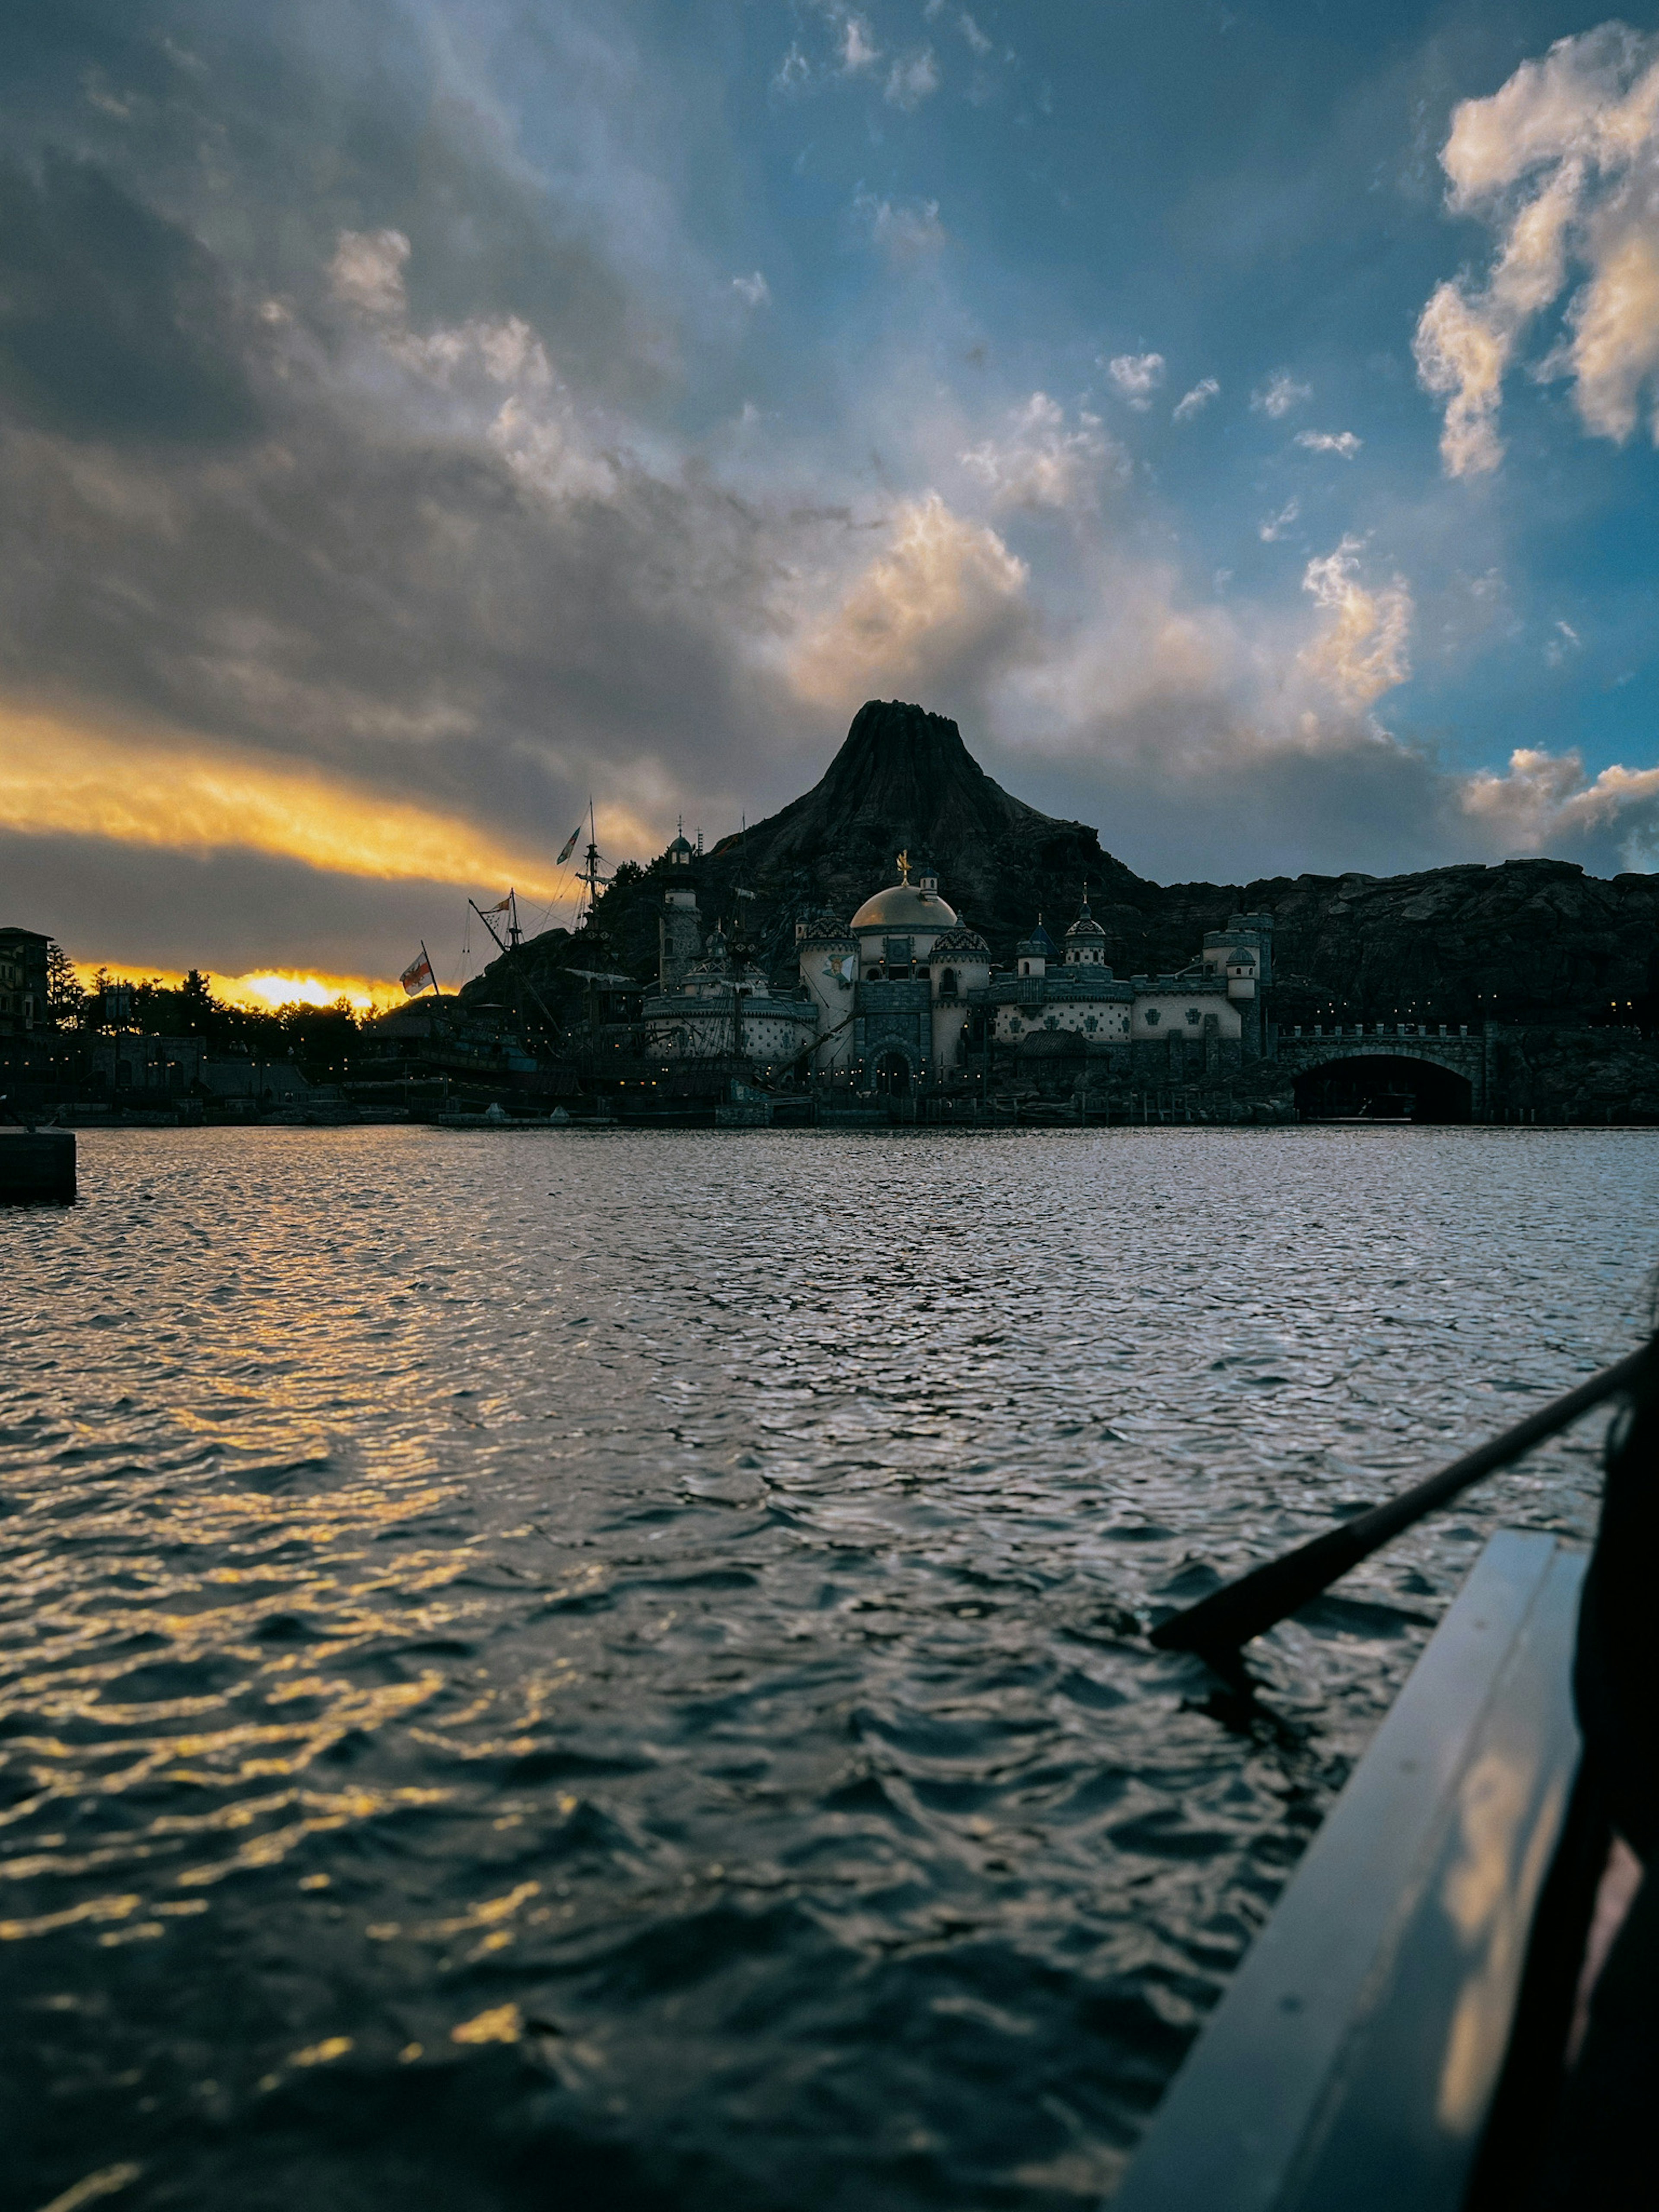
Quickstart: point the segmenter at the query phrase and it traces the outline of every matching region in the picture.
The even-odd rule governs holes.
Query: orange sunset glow
[[[547,902],[562,889],[550,855],[466,822],[321,769],[232,752],[203,742],[94,730],[55,716],[0,707],[0,828],[33,836],[71,836],[188,851],[240,848],[352,876],[466,885],[515,883],[522,895]]]
[[[380,1012],[405,1002],[406,994],[395,979],[266,969],[240,975],[210,974],[209,983],[215,999],[256,1012],[270,1012],[290,1005],[327,1006],[344,999],[358,1014]],[[73,963],[78,982],[90,991],[100,972],[114,981],[154,982],[175,989],[185,982],[185,971],[147,966],[137,970],[130,962],[77,961]]]

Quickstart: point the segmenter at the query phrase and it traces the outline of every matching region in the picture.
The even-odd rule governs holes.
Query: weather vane
[[[909,862],[908,850],[900,853],[897,856],[897,865],[901,872],[901,882],[907,886],[909,881]]]

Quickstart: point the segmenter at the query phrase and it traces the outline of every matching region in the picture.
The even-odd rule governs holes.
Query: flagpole
[[[432,983],[434,996],[441,1000],[441,994],[435,971],[432,965],[424,941],[421,940],[421,948],[422,957],[426,963]]]

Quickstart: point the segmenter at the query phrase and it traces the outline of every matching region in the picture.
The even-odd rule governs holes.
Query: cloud
[[[872,69],[881,58],[880,49],[875,45],[867,20],[860,15],[848,15],[842,23],[840,52],[841,65],[845,75],[859,74]]]
[[[939,251],[947,235],[939,220],[939,202],[930,200],[894,201],[877,197],[860,186],[853,201],[853,216],[876,246],[897,262],[915,260]]]
[[[1547,642],[1544,651],[1545,663],[1552,668],[1559,668],[1565,665],[1569,657],[1582,650],[1582,640],[1577,629],[1565,620],[1558,618],[1553,626],[1553,633]]]
[[[1483,282],[1466,274],[1437,285],[1420,313],[1414,348],[1420,384],[1445,403],[1441,450],[1445,471],[1455,477],[1491,472],[1504,452],[1498,428],[1504,382],[1532,322],[1561,299],[1575,271],[1583,279],[1566,303],[1559,339],[1534,374],[1571,380],[1574,405],[1587,431],[1622,444],[1635,432],[1644,410],[1659,442],[1659,40],[1611,23],[1554,44],[1541,60],[1525,61],[1494,94],[1459,103],[1441,156],[1451,213],[1480,217],[1496,234],[1496,252]]]
[[[988,440],[958,455],[962,465],[990,489],[994,507],[1060,509],[1093,504],[1101,467],[1114,449],[1103,434],[1097,416],[1081,414],[1077,428],[1066,429],[1064,408],[1040,391],[1012,414],[1012,430],[1006,439]]]
[[[1397,574],[1383,586],[1366,586],[1358,576],[1363,540],[1346,535],[1334,552],[1308,562],[1302,586],[1329,619],[1321,635],[1299,654],[1300,665],[1328,685],[1342,706],[1355,710],[1370,706],[1382,693],[1403,682],[1410,672],[1409,646],[1413,606],[1406,579]]]
[[[805,92],[810,84],[812,74],[811,63],[799,43],[793,42],[774,73],[771,88],[775,94],[789,96]]]
[[[889,103],[908,112],[937,89],[941,78],[932,47],[926,47],[894,63],[886,82],[884,96]]]
[[[1276,543],[1298,519],[1300,514],[1300,499],[1292,495],[1277,514],[1265,520],[1259,526],[1258,535],[1262,544]]]
[[[248,435],[258,425],[258,408],[240,364],[239,335],[228,288],[210,257],[183,228],[147,209],[100,166],[49,150],[34,175],[0,161],[0,394],[38,422],[71,436],[124,441],[160,437],[214,444]]]
[[[1172,410],[1172,421],[1183,422],[1194,418],[1218,395],[1221,387],[1218,380],[1212,376],[1204,378],[1184,395]]]
[[[470,318],[462,324],[416,331],[409,323],[404,270],[410,243],[401,233],[384,229],[372,234],[342,233],[329,272],[332,295],[366,323],[383,356],[463,402],[463,420],[482,416],[483,434],[514,470],[548,493],[607,498],[616,489],[616,465],[594,423],[586,418],[553,370],[544,343],[520,317]],[[734,288],[754,306],[767,295],[764,280],[757,272],[751,279],[733,279]]]
[[[896,509],[884,547],[845,590],[828,614],[805,623],[787,661],[792,682],[802,697],[839,709],[873,696],[908,696],[961,685],[1009,654],[1026,632],[1029,570],[992,529],[955,514],[935,491]]]
[[[1154,351],[1137,356],[1120,355],[1105,362],[1109,376],[1121,396],[1137,411],[1144,411],[1152,405],[1152,396],[1164,382],[1166,365],[1164,357]]]
[[[408,236],[391,228],[369,233],[341,232],[328,271],[330,290],[337,301],[369,321],[399,322],[406,316],[407,302],[404,269],[411,251]]]
[[[357,781],[188,738],[167,741],[132,729],[96,731],[49,714],[0,708],[0,830],[34,836],[76,836],[198,854],[234,848],[302,862],[312,868],[385,880],[412,878],[460,885],[514,881],[532,896],[551,896],[553,872],[529,840],[510,840]]]
[[[1353,432],[1347,431],[1334,434],[1305,430],[1297,434],[1294,442],[1297,447],[1316,453],[1335,454],[1347,460],[1354,458],[1362,448],[1364,441]]]
[[[389,227],[338,234],[292,307],[246,325],[242,368],[258,397],[262,434],[236,446],[83,442],[9,421],[0,455],[0,708],[50,710],[70,732],[131,724],[160,734],[133,744],[130,774],[109,749],[54,784],[35,756],[13,764],[5,819],[37,836],[99,839],[110,853],[153,837],[200,853],[233,838],[332,875],[361,865],[425,881],[538,879],[536,851],[592,786],[647,847],[678,810],[683,775],[714,805],[751,781],[756,751],[795,743],[804,723],[772,661],[778,579],[816,527],[809,502],[775,515],[687,465],[665,438],[644,457],[638,432],[566,382],[539,333],[511,313],[416,323],[408,295],[422,256]],[[697,755],[664,769],[664,744],[690,696],[702,701],[711,733]],[[289,960],[294,920],[287,905],[265,918]]]
[[[1604,769],[1591,781],[1576,748],[1557,756],[1542,750],[1516,749],[1504,775],[1483,769],[1466,780],[1461,793],[1462,811],[1507,853],[1527,854],[1588,846],[1613,849],[1628,869],[1649,872],[1659,865],[1659,768],[1632,771],[1617,765]]]
[[[1277,421],[1313,395],[1311,385],[1296,380],[1288,370],[1275,371],[1252,395],[1250,403],[1251,408]]]
[[[982,58],[990,52],[993,43],[992,39],[980,28],[971,14],[964,10],[957,15],[957,26],[963,38],[976,56]]]
[[[969,337],[1003,357],[1013,325],[963,318],[939,206],[884,177],[856,205],[860,240],[923,270],[896,313],[888,283],[854,316],[831,270],[819,291],[853,365],[827,379],[751,349],[771,339],[753,245],[719,242],[748,159],[720,73],[674,70],[635,21],[553,6],[498,40],[458,40],[443,9],[357,18],[279,12],[255,44],[237,11],[180,0],[201,67],[179,68],[145,34],[101,57],[120,114],[88,104],[79,52],[54,107],[24,70],[2,94],[13,145],[96,144],[126,231],[33,154],[9,179],[0,331],[0,708],[66,733],[5,750],[13,828],[0,806],[0,876],[32,915],[79,917],[101,954],[336,974],[394,973],[417,921],[458,909],[457,881],[541,880],[591,782],[616,855],[648,849],[684,811],[714,827],[805,787],[863,696],[899,691],[955,713],[992,772],[1057,812],[1089,811],[1130,859],[1185,875],[1239,865],[1384,865],[1499,850],[1540,818],[1515,801],[1467,811],[1462,785],[1377,721],[1413,649],[1410,590],[1359,543],[1256,565],[1219,601],[1212,562],[1150,475],[1099,495],[1122,457],[1097,420],[1043,391],[990,416],[951,387]],[[890,137],[921,49],[970,75],[957,5],[873,30],[846,73],[848,7],[813,0],[776,89],[852,93],[837,128]],[[1547,817],[1586,855],[1611,850],[1645,799],[1583,778]],[[1170,403],[1153,356],[1130,354],[1141,390],[1099,368],[1100,389],[1194,420],[1219,393],[1214,376]],[[76,39],[114,17],[71,9]],[[131,239],[130,271],[98,241]],[[742,391],[765,402],[732,432]]]

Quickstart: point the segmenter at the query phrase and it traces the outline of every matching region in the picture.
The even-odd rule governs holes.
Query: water
[[[385,1129],[85,1134],[79,1207],[0,1216],[0,1752],[6,2203],[456,2211],[567,2205],[753,2212],[1072,2208],[1108,2195],[1155,2099],[1488,1530],[1502,1521],[1583,1534],[1594,1509],[1596,1423],[1401,1542],[1318,1613],[1258,1645],[1263,1709],[1241,1717],[1194,1662],[1152,1654],[1135,1623],[1491,1432],[1629,1346],[1641,1327],[1659,1202],[1659,1135],[1487,1130],[473,1135]]]

